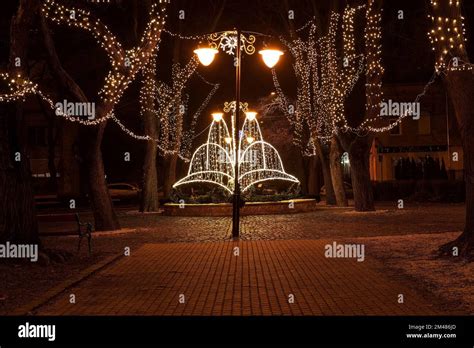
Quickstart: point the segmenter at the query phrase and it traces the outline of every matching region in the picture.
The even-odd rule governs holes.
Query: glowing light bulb
[[[213,120],[216,122],[220,122],[222,120],[223,116],[223,114],[221,113],[212,113]]]
[[[198,57],[198,58],[202,65],[207,66],[209,66],[213,61],[215,57],[215,56],[218,52],[218,50],[213,48],[201,48],[194,50],[194,52]]]
[[[247,120],[251,121],[255,120],[257,114],[256,112],[252,112],[249,111],[245,112]]]
[[[232,140],[232,138],[230,137],[225,137],[225,139],[224,139],[227,144],[231,144]]]
[[[254,137],[250,136],[249,135],[246,139],[248,143],[251,143],[249,144],[253,143],[254,139],[255,141]]]
[[[264,62],[269,68],[273,68],[278,62],[280,58],[280,57],[284,53],[278,50],[270,49],[265,49],[258,52],[262,55],[262,58]]]

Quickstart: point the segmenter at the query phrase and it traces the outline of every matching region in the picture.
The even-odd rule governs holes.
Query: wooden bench
[[[89,249],[89,254],[91,254],[91,241],[93,228],[93,224],[89,222],[82,222],[78,213],[73,214],[71,213],[62,213],[58,214],[46,214],[37,216],[40,227],[40,236],[65,236],[78,235],[79,239],[77,251],[78,253],[80,251],[82,239],[87,236]],[[56,231],[43,231],[41,225],[44,224],[43,228],[52,223]],[[61,223],[68,223],[66,227]]]

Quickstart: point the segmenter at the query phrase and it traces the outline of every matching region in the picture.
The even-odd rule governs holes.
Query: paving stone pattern
[[[436,315],[436,309],[406,282],[399,279],[392,279],[375,266],[376,261],[367,256],[364,262],[358,262],[354,259],[333,259],[324,257],[324,247],[333,240],[258,240],[236,242],[230,241],[202,243],[154,243],[146,244],[94,275],[80,283],[77,287],[67,290],[52,302],[39,308],[36,315],[190,315],[195,316],[224,315]],[[69,294],[76,294],[76,304],[69,304]],[[404,304],[398,303],[398,294],[404,294]],[[184,295],[184,303],[180,303],[180,294]],[[294,295],[294,303],[290,303],[290,295]],[[240,255],[234,255],[237,247]]]

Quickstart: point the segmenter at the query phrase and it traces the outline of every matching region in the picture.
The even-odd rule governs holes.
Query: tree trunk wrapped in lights
[[[194,73],[198,65],[197,59],[193,57],[185,68],[181,68],[177,62],[173,67],[174,75],[178,78],[174,80],[172,89],[175,96],[174,100],[171,101],[168,109],[173,112],[168,112],[168,116],[170,125],[169,129],[173,130],[166,138],[169,143],[169,147],[171,152],[165,159],[166,168],[164,181],[163,184],[163,193],[165,198],[169,198],[172,189],[172,185],[176,182],[176,173],[179,154],[181,150],[182,141],[184,130],[183,128],[186,111],[187,98],[183,95],[183,90],[186,83]]]
[[[26,243],[39,243],[38,226],[36,217],[29,159],[27,152],[23,114],[22,100],[17,100],[14,105],[2,105],[0,111],[0,163],[0,242],[10,241]],[[35,0],[21,0],[16,14],[12,20],[10,30],[11,45],[10,50],[10,64],[9,69],[12,75],[23,79],[26,73],[28,54],[29,32],[36,18],[39,1]]]
[[[184,114],[184,107],[182,97],[182,92],[180,91],[181,98],[176,98],[174,107],[175,111],[175,116],[174,120],[175,126],[172,128],[175,130],[174,135],[175,143],[173,147],[174,152],[166,157],[164,162],[165,166],[163,185],[163,196],[167,199],[169,198],[172,190],[172,186],[176,181],[176,174],[178,159],[178,153],[180,150],[182,134],[183,134]],[[177,40],[174,46],[173,61],[176,64],[180,63],[181,41]],[[182,28],[182,21],[179,22],[178,30],[181,32]],[[193,73],[197,67],[197,63],[193,68]]]
[[[156,64],[156,60],[152,59],[144,72],[144,82],[142,86],[140,98],[141,112],[145,125],[146,134],[158,148],[157,154],[164,157],[167,170],[163,183],[165,197],[169,196],[172,185],[176,182],[176,167],[178,158],[188,161],[190,154],[196,121],[219,87],[219,84],[212,84],[203,80],[207,84],[211,85],[212,89],[196,111],[190,117],[187,125],[185,118],[189,111],[187,106],[189,97],[183,93],[186,85],[196,71],[198,64],[196,57],[192,57],[184,67],[177,63],[173,64],[172,73],[172,81],[170,85],[156,79],[156,67],[151,65]],[[149,175],[155,175],[153,167],[156,167],[156,156],[148,152],[148,146],[145,160],[142,205],[143,211],[156,211],[158,207],[157,196],[158,187],[157,180],[148,178]]]
[[[294,58],[294,70],[298,83],[296,112],[287,114],[294,125],[296,144],[302,144],[303,130],[305,124],[309,130],[309,137],[308,146],[304,150],[306,154],[318,156],[322,165],[328,204],[336,201],[339,206],[348,206],[344,188],[342,172],[340,163],[342,152],[338,138],[340,129],[344,129],[347,125],[345,120],[344,105],[345,100],[352,90],[363,69],[363,55],[356,55],[353,23],[355,14],[361,7],[356,8],[346,7],[342,20],[342,62],[339,58],[337,46],[339,29],[341,21],[339,13],[331,12],[327,35],[317,38],[317,29],[314,23],[310,26],[309,37],[307,42],[294,35],[290,41],[283,40]],[[287,108],[285,99],[274,74],[275,85],[282,103],[282,108]],[[334,138],[332,146],[325,146],[330,140]]]
[[[311,92],[311,72],[306,43],[293,33],[291,41],[282,40],[289,49],[294,59],[293,66],[297,83],[296,107],[288,101],[281,88],[276,75],[276,70],[272,69],[273,80],[277,93],[280,107],[284,112],[293,129],[293,143],[297,146],[301,148],[304,154],[309,154],[304,143],[304,129],[306,124],[311,129],[309,118],[312,113]],[[310,156],[319,156],[319,163],[321,164],[325,191],[326,204],[335,205],[336,201],[329,165],[328,151],[318,138],[314,139],[313,133],[310,129],[310,141],[313,150]]]
[[[153,112],[154,104],[154,98],[152,94],[141,95],[140,101],[145,134],[149,135],[151,139],[146,144],[145,156],[143,168],[143,172],[142,195],[140,203],[140,211],[145,212],[158,211],[159,206],[158,187],[158,176],[156,162],[158,151],[157,144],[158,134],[158,127],[159,121]],[[154,59],[150,59],[145,70],[143,72],[143,85],[142,89],[150,90],[153,88],[156,75],[155,67],[156,63]]]
[[[158,199],[157,195],[158,187],[157,181],[148,177],[150,175],[155,175],[156,170],[150,167],[156,167],[156,155],[148,152],[152,151],[163,156],[165,168],[164,172],[163,189],[164,197],[169,198],[172,187],[176,180],[177,163],[179,158],[189,160],[196,122],[198,117],[207,105],[219,86],[218,84],[210,84],[213,88],[192,117],[186,117],[188,97],[183,94],[183,90],[188,80],[194,73],[197,67],[196,59],[191,59],[188,65],[183,68],[179,66],[181,51],[181,35],[170,33],[175,39],[173,58],[174,62],[172,74],[173,78],[171,87],[164,85],[166,89],[171,88],[171,93],[174,105],[167,106],[170,100],[166,95],[169,91],[159,90],[152,91],[155,101],[151,105],[151,99],[146,99],[150,102],[147,107],[149,111],[144,119],[149,125],[145,125],[146,130],[153,126],[157,129],[145,134],[151,135],[158,147],[159,151],[151,150],[149,143],[147,146],[146,161],[144,168],[142,207],[157,207],[144,211],[156,211],[158,206]],[[209,18],[213,18],[209,31],[213,31],[222,16],[226,0],[221,1],[214,1],[212,9],[209,14]],[[178,8],[184,4],[188,7],[194,5],[182,0],[176,2]],[[182,32],[183,20],[178,20],[178,32]],[[172,132],[169,132],[169,125],[171,121],[175,122]],[[194,6],[200,6],[197,2]],[[187,77],[186,71],[190,71]],[[150,117],[156,117],[152,121]],[[202,31],[202,26],[198,29]],[[180,79],[179,74],[183,74]],[[142,98],[142,102],[147,100]],[[142,93],[146,91],[142,89]]]
[[[365,114],[362,118],[357,115],[347,120],[348,124],[352,129],[357,128],[365,121],[371,119],[377,119],[380,111],[380,104],[382,100],[382,78],[384,69],[381,64],[381,20],[382,0],[368,0],[366,11],[365,44],[366,66],[366,110]],[[351,175],[354,198],[355,211],[371,211],[375,210],[371,179],[370,174],[369,158],[371,145],[373,138],[370,132],[364,129],[360,134],[352,132],[347,132],[340,135],[341,144],[348,153],[351,166]]]
[[[185,85],[196,69],[197,65],[197,60],[194,57],[183,70],[179,65],[174,65],[172,74],[173,82],[171,87],[160,81],[156,81],[156,59],[151,59],[143,75],[144,80],[140,98],[143,119],[145,127],[145,133],[152,138],[151,143],[147,144],[144,167],[143,192],[141,207],[141,211],[157,211],[159,206],[158,193],[158,177],[156,169],[156,160],[158,152],[157,146],[165,150],[164,157],[168,159],[178,158],[181,142],[184,112],[182,102],[182,95]],[[169,181],[168,174],[165,173],[164,185]]]
[[[466,217],[464,231],[457,239],[441,247],[441,253],[447,255],[459,255],[472,258],[474,247],[474,110],[471,105],[474,98],[474,66],[470,63],[465,44],[465,36],[463,20],[461,11],[462,1],[438,0],[431,2],[431,15],[432,27],[429,36],[436,55],[435,67],[442,77],[454,107],[457,122],[460,130],[464,156],[464,173],[466,192]]]
[[[120,43],[105,25],[98,19],[93,17],[90,12],[77,8],[68,8],[52,0],[47,0],[42,7],[42,11],[45,17],[56,24],[65,24],[82,29],[91,33],[101,47],[106,51],[112,66],[106,78],[105,84],[100,93],[101,99],[95,116],[97,126],[86,130],[87,137],[90,138],[85,147],[86,163],[89,169],[88,174],[90,192],[96,228],[98,230],[111,230],[119,228],[118,220],[115,214],[105,181],[105,173],[102,158],[101,147],[103,135],[108,118],[113,114],[113,110],[130,83],[134,80],[137,73],[142,70],[156,51],[165,22],[165,12],[168,1],[162,0],[153,3],[150,12],[150,18],[138,46],[125,50]],[[60,65],[56,64],[56,74],[60,76],[64,86],[80,101],[87,101],[79,86],[69,77],[65,71],[60,69]]]

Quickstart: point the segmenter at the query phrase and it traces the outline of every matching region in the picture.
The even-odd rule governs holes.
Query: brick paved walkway
[[[324,246],[333,241],[315,240],[297,240],[265,241],[255,241],[200,243],[146,244],[132,252],[131,256],[125,257],[64,293],[52,303],[42,306],[36,314],[43,315],[270,315],[422,315],[435,314],[435,310],[404,281],[392,279],[379,271],[368,254],[364,262],[358,262],[354,259],[329,259],[324,257]],[[404,294],[405,304],[397,303],[397,294]],[[69,304],[69,294],[76,294],[76,304]],[[234,247],[239,247],[239,256],[234,255]],[[294,303],[289,303],[289,294],[294,295]],[[184,295],[185,303],[180,303],[180,294]]]

